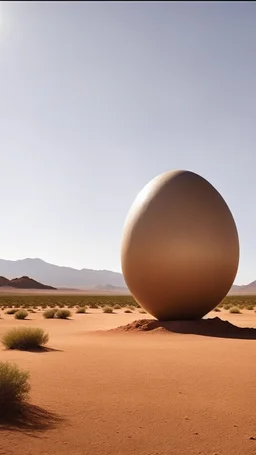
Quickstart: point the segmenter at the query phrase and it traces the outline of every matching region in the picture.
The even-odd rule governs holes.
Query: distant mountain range
[[[83,269],[79,270],[73,268],[54,265],[37,258],[34,259],[28,258],[27,259],[17,260],[15,261],[0,259],[0,275],[9,279],[12,279],[16,277],[28,276],[39,282],[58,288],[92,289],[101,289],[120,291],[128,291],[122,274],[121,273],[104,270]]]
[[[244,295],[256,295],[256,281],[254,281],[246,285],[234,285],[232,286],[230,292],[229,290],[229,294],[233,294],[233,295],[237,294]]]
[[[30,277],[40,283],[44,283],[51,287],[71,289],[92,289],[102,291],[106,290],[116,292],[128,292],[122,273],[105,270],[82,269],[80,270],[68,267],[54,265],[37,258],[34,259],[28,258],[15,261],[0,259],[0,276],[5,277],[10,280],[12,280],[17,277]],[[252,294],[256,295],[256,280],[246,285],[233,285],[228,294]]]
[[[37,281],[32,279],[27,276],[23,276],[18,278],[14,278],[10,280],[3,276],[0,276],[0,287],[10,287],[20,289],[28,289],[49,290],[54,290],[57,288],[40,283]]]

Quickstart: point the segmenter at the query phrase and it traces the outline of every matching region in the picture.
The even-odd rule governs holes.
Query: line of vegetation
[[[8,295],[0,295],[0,307],[3,310],[11,309],[14,314],[17,309],[31,309],[44,308],[42,309],[69,308],[86,307],[92,309],[102,308],[106,306],[114,307],[117,306],[124,308],[130,306],[138,308],[140,307],[133,297],[130,295],[120,295],[122,296],[114,295],[113,296],[107,295],[77,295],[79,294],[71,295],[60,295],[38,294],[34,295],[30,294],[26,295]]]

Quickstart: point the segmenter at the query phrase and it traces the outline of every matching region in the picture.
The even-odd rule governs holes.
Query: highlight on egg
[[[216,306],[225,297],[232,285],[237,272],[239,260],[239,239],[235,222],[228,206],[220,194],[206,179],[191,171],[180,170],[166,172],[154,178],[140,192],[129,210],[124,227],[121,248],[121,261],[123,276],[130,291],[139,304],[149,313],[159,320],[185,320],[201,318]]]

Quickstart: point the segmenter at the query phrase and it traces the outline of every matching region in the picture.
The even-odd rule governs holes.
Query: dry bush
[[[110,313],[108,314],[113,313],[113,308],[109,307],[110,306],[107,306],[103,307],[103,313]]]
[[[45,310],[43,314],[43,316],[45,319],[49,319],[54,318],[55,314],[58,311],[55,309],[47,309],[49,310]]]
[[[55,317],[59,319],[66,319],[70,317],[71,313],[68,309],[62,309],[58,310],[55,314]]]
[[[25,310],[18,310],[14,315],[15,319],[23,320],[27,317],[29,313]]]
[[[245,307],[246,309],[251,311],[254,310],[254,306],[251,304],[247,304]]]
[[[79,314],[85,314],[86,312],[86,308],[84,307],[79,307],[78,309],[77,307],[76,313]]]
[[[237,307],[232,307],[231,309],[230,307],[229,313],[234,314],[241,314],[241,312],[239,308]]]
[[[12,315],[16,313],[19,309],[17,308],[10,308],[12,309],[8,309],[5,313],[9,315]]]
[[[89,302],[89,308],[92,309],[98,309],[99,308],[99,304],[98,306],[95,302],[91,302],[90,304]]]
[[[3,336],[2,341],[3,345],[8,349],[13,349],[26,350],[35,349],[44,346],[48,342],[49,338],[48,334],[44,332],[44,330],[40,328],[22,327],[17,327],[10,330]]]
[[[28,382],[29,377],[29,373],[25,371],[20,369],[14,364],[6,362],[0,362],[0,418],[1,420],[6,417],[6,415],[16,411],[25,401],[27,397],[30,390],[30,386]]]
[[[233,307],[232,303],[227,303],[223,305],[223,307],[225,310],[229,310],[230,309]]]

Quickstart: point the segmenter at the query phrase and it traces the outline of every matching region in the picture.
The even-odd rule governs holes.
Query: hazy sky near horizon
[[[30,2],[0,2],[0,169],[1,215],[0,257],[8,260],[34,256],[59,265],[120,271],[120,240],[125,217],[138,191],[156,175],[171,169],[188,169],[200,174],[211,182],[227,201],[236,221],[240,237],[241,257],[236,283],[244,284],[256,279],[256,211],[255,207],[256,183],[256,4],[247,2],[150,2]]]

